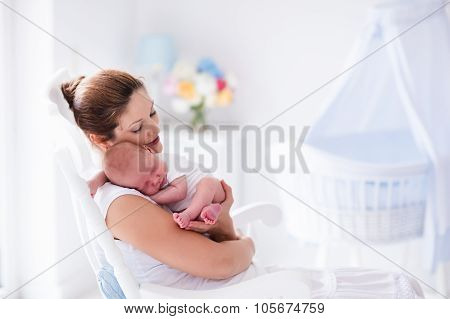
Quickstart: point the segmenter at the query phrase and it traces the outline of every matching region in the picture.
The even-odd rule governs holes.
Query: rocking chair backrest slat
[[[97,273],[101,266],[105,266],[105,261],[111,265],[119,283],[127,298],[140,298],[138,284],[125,264],[120,250],[116,245],[113,237],[107,227],[99,208],[90,195],[89,188],[83,175],[93,170],[94,166],[89,148],[86,139],[79,128],[75,126],[73,116],[59,88],[61,83],[71,78],[67,70],[60,70],[54,76],[49,86],[48,93],[50,101],[49,110],[56,133],[55,140],[56,147],[55,156],[55,161],[64,176],[71,195],[74,212],[76,216],[77,224],[86,254],[93,269]]]

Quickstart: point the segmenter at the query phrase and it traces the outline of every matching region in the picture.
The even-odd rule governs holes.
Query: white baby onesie
[[[167,183],[162,187],[165,187],[174,180],[179,177],[185,175],[186,177],[187,188],[187,192],[186,196],[183,200],[173,203],[165,205],[173,212],[178,212],[183,210],[187,208],[190,204],[196,191],[196,187],[198,183],[202,178],[210,175],[206,171],[202,171],[195,162],[191,161],[184,157],[177,154],[164,154],[160,155],[158,154],[165,163],[166,163],[168,171],[167,174]]]

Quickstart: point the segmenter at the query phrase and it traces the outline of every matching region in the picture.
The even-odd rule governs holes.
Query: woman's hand
[[[221,204],[222,210],[215,224],[211,225],[207,225],[202,221],[191,221],[186,229],[202,233],[208,232],[210,234],[210,238],[215,241],[218,242],[229,240],[235,240],[239,239],[239,237],[235,230],[233,221],[230,215],[230,210],[234,200],[231,187],[222,180],[221,179],[221,184],[225,192],[226,198]]]
[[[94,197],[98,188],[104,185],[108,180],[104,172],[102,170],[101,172],[95,175],[92,179],[88,181],[88,184],[90,191],[91,196]]]

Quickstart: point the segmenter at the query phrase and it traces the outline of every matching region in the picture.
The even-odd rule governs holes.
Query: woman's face
[[[154,153],[160,153],[163,148],[158,135],[160,131],[159,126],[159,118],[154,107],[153,101],[148,95],[145,89],[142,88],[135,91],[132,95],[124,113],[120,116],[118,125],[114,131],[116,137],[107,142],[107,147],[117,143],[127,141],[138,145],[142,145]]]

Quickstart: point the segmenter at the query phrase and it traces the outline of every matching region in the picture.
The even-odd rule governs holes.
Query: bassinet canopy
[[[370,22],[363,31],[347,66],[362,61],[341,78],[336,87],[336,91],[322,115],[312,127],[305,142],[305,156],[312,174],[326,170],[327,163],[335,169],[346,166],[354,174],[362,174],[361,170],[373,175],[383,168],[385,172],[400,172],[407,175],[412,169],[421,170],[427,168],[426,213],[431,231],[425,231],[433,269],[439,261],[450,260],[450,35],[449,20],[446,12],[449,2],[440,0],[398,0],[381,2],[371,11]]]

